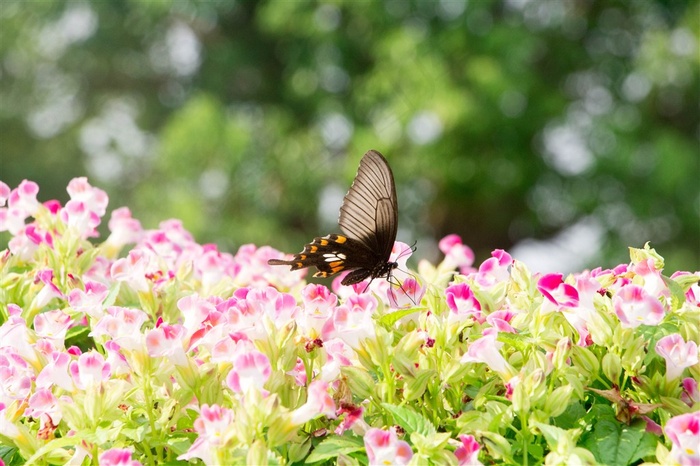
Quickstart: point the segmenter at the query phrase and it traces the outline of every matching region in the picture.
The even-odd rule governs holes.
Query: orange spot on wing
[[[337,235],[337,236],[335,239],[336,242],[340,244],[342,244],[346,242],[347,241],[347,237],[339,235]]]

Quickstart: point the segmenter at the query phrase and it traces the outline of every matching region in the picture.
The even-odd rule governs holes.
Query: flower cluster
[[[0,181],[0,230],[10,238],[0,258],[0,439],[4,449],[0,463],[82,464],[87,463],[136,465],[198,460],[206,464],[242,464],[339,462],[368,464],[609,463],[700,464],[700,409],[698,347],[700,312],[700,272],[663,273],[663,260],[652,248],[631,249],[631,262],[611,269],[595,269],[575,274],[534,274],[502,249],[480,264],[459,237],[451,234],[439,243],[445,258],[437,266],[421,260],[415,272],[406,267],[408,245],[396,243],[392,259],[400,262],[393,279],[342,287],[338,277],[330,287],[304,282],[305,272],[269,266],[267,260],[283,255],[269,246],[243,245],[235,255],[198,243],[177,219],[162,222],[156,230],[144,229],[126,207],[114,210],[108,223],[109,235],[100,243],[98,229],[107,211],[108,195],[79,177],[68,185],[69,202],[37,201],[38,185],[26,180],[13,190]]]

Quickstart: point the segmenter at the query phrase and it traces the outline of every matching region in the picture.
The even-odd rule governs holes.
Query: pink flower
[[[656,298],[648,294],[642,287],[632,284],[628,284],[620,288],[613,298],[613,305],[616,313],[621,323],[624,328],[635,328],[642,324],[647,325],[658,325],[663,319],[665,315],[663,307],[660,301]]]
[[[490,332],[469,345],[467,352],[462,356],[461,363],[469,362],[484,363],[493,371],[507,379],[513,371],[509,364],[501,354],[499,350],[503,346],[502,342],[496,340],[497,336],[497,332]]]
[[[309,338],[313,339],[319,337],[326,322],[330,318],[333,309],[337,303],[337,296],[331,292],[328,288],[322,285],[308,284],[302,291],[302,300],[304,305],[300,311],[300,315],[297,321],[304,335]]]
[[[462,273],[469,272],[474,260],[474,253],[470,248],[462,243],[462,239],[457,234],[450,234],[441,239],[438,246],[440,250],[445,256],[442,265],[447,269],[453,270],[451,269],[459,268]]]
[[[41,429],[49,425],[56,426],[61,422],[63,415],[57,399],[48,388],[38,388],[31,396],[28,401],[28,407],[24,415],[41,420]]]
[[[105,242],[114,248],[119,249],[127,244],[137,243],[141,238],[143,234],[143,230],[139,220],[133,218],[130,210],[126,207],[122,207],[112,211],[110,219],[108,223],[108,227],[111,233]]]
[[[50,388],[55,385],[69,392],[74,390],[75,386],[72,379],[69,374],[69,366],[71,362],[71,356],[67,353],[55,352],[50,355],[48,363],[46,364],[36,378],[36,386],[39,388]]]
[[[336,380],[340,375],[341,367],[354,365],[353,361],[357,361],[357,356],[354,350],[342,340],[338,338],[326,340],[323,344],[323,350],[326,354],[326,361],[321,369],[321,379],[328,382]]]
[[[20,211],[24,217],[24,218],[35,215],[40,205],[37,199],[37,195],[39,191],[39,187],[35,182],[24,179],[17,188],[11,191],[8,200],[8,205],[11,209]]]
[[[685,342],[681,335],[676,333],[664,337],[659,340],[655,347],[656,352],[666,360],[666,377],[669,381],[681,376],[684,368],[692,366],[698,363],[698,345],[693,341]]]
[[[130,251],[127,257],[116,260],[112,265],[110,269],[110,274],[112,279],[118,281],[127,283],[132,288],[136,291],[147,291],[149,288],[148,276],[154,276],[160,272],[157,264],[158,258],[154,252],[143,248],[135,248]]]
[[[420,285],[416,279],[411,277],[406,279],[399,283],[399,286],[392,285],[387,290],[387,295],[388,301],[392,307],[397,309],[414,307],[419,304],[425,292],[425,288]]]
[[[43,308],[50,301],[55,298],[64,298],[63,294],[54,283],[54,271],[51,269],[41,269],[36,272],[35,281],[33,281],[37,284],[42,282],[43,286],[34,298],[32,305],[32,308],[39,309]]]
[[[37,315],[34,320],[34,328],[38,336],[59,343],[61,347],[72,321],[70,316],[61,310],[52,310]]]
[[[10,403],[15,400],[22,400],[30,395],[32,387],[32,381],[34,377],[34,371],[28,363],[17,353],[9,349],[4,349],[0,357],[0,402]]]
[[[679,415],[668,420],[664,428],[665,435],[672,441],[671,457],[682,466],[696,466],[700,464],[700,410],[695,412]]]
[[[302,359],[298,357],[296,363],[293,369],[286,372],[286,374],[292,376],[296,384],[297,385],[302,387],[306,386],[307,382],[306,368]]]
[[[74,383],[78,388],[83,389],[97,385],[109,379],[111,372],[110,367],[101,354],[95,351],[90,351],[79,356],[78,361],[73,361],[69,366],[70,373]]]
[[[378,305],[377,300],[372,296],[368,294],[352,295],[340,306],[336,308],[333,315],[324,328],[323,334],[324,340],[336,337],[340,338],[351,347],[355,348],[359,347],[360,342],[367,338],[371,338],[375,336],[375,326],[372,316]]]
[[[314,380],[309,386],[307,392],[307,400],[305,404],[295,410],[291,414],[291,423],[294,425],[301,425],[319,416],[323,415],[334,420],[336,416],[336,407],[333,399],[328,392],[329,387],[328,383],[320,380]]]
[[[249,303],[261,313],[266,314],[270,318],[277,328],[281,328],[294,320],[299,311],[295,298],[291,295],[287,293],[282,293],[271,286],[261,289],[253,289],[249,291],[245,299]]]
[[[698,382],[694,379],[689,377],[682,380],[683,391],[681,395],[681,400],[691,407],[695,404],[700,402],[700,392],[698,389]]]
[[[517,333],[515,329],[509,323],[516,314],[517,313],[510,310],[505,309],[494,312],[486,317],[486,321],[494,328],[499,332],[513,333]]]
[[[99,455],[99,462],[100,466],[142,466],[142,463],[136,460],[132,460],[132,451],[129,449],[124,449],[112,448]]]
[[[381,465],[404,465],[408,464],[413,455],[412,449],[407,442],[399,440],[397,434],[393,428],[387,431],[376,428],[371,428],[366,433],[364,437],[364,442],[368,457],[370,466]]]
[[[86,177],[79,177],[71,180],[68,185],[67,190],[72,200],[83,203],[88,210],[95,213],[100,217],[104,216],[108,202],[108,196],[103,190],[91,186],[88,182]]]
[[[29,363],[39,367],[41,364],[36,346],[36,338],[33,332],[28,329],[24,320],[21,316],[21,308],[13,304],[9,304],[7,308],[10,314],[10,318],[0,326],[0,348],[10,348],[15,352],[23,359]]]
[[[251,389],[260,391],[266,396],[268,392],[262,388],[271,375],[271,367],[270,362],[266,355],[258,351],[253,350],[249,352],[238,354],[233,361],[233,367],[226,378],[226,383],[229,388],[236,393],[244,393]]]
[[[657,299],[670,296],[670,292],[661,275],[661,271],[656,269],[652,258],[650,258],[640,262],[631,268],[633,271],[644,279],[644,283],[643,288],[649,295]]]
[[[68,301],[71,307],[75,310],[86,314],[93,318],[98,319],[104,315],[104,309],[102,305],[109,293],[108,287],[101,283],[89,280],[86,280],[84,285],[85,289],[84,291],[78,288],[71,290],[68,296]]]
[[[217,450],[225,447],[228,439],[227,433],[233,425],[234,419],[234,415],[233,411],[215,404],[210,406],[204,403],[201,408],[200,416],[194,423],[194,428],[198,435],[198,437],[186,453],[179,456],[177,460],[189,460],[193,458],[198,458],[208,465],[216,464],[217,454]]]
[[[5,205],[7,200],[8,200],[11,191],[8,185],[2,181],[0,181],[0,207],[6,206]]]
[[[97,237],[98,235],[96,228],[101,222],[100,216],[96,213],[89,210],[87,206],[82,202],[73,200],[69,200],[60,213],[61,220],[69,227],[72,228],[80,234],[82,238]]]
[[[461,446],[456,449],[454,453],[457,458],[459,466],[481,466],[482,464],[478,459],[478,453],[481,448],[473,435],[459,435],[458,437],[462,444]]]
[[[141,327],[147,319],[146,314],[140,310],[115,306],[111,306],[107,310],[106,314],[93,326],[93,330],[89,335],[93,337],[102,336],[108,336],[116,342],[121,347],[128,350],[141,350],[145,347],[143,334],[141,332]]]
[[[554,307],[556,309],[563,307],[573,308],[578,306],[579,302],[579,294],[575,287],[564,282],[562,274],[547,274],[538,280],[537,288]]]
[[[467,283],[457,283],[449,286],[445,291],[446,299],[450,312],[448,319],[449,322],[463,322],[473,316],[478,321],[484,320],[481,311],[481,304],[474,295],[470,287]]]
[[[162,324],[156,328],[147,332],[145,341],[149,356],[154,357],[162,357],[176,366],[188,366],[188,360],[183,347],[185,343],[184,339],[185,331],[183,326],[177,324],[173,325]]]

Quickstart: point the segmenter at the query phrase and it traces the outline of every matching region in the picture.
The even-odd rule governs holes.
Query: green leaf
[[[648,456],[653,455],[655,451],[657,440],[653,435],[645,432],[644,422],[630,426],[614,421],[605,419],[596,423],[593,432],[584,442],[584,446],[592,452],[598,462],[609,465],[626,465]]]
[[[566,430],[572,429],[578,427],[581,419],[585,416],[586,412],[580,402],[569,404],[563,413],[553,419],[553,425]]]
[[[408,408],[404,407],[395,406],[388,403],[382,403],[383,407],[392,414],[397,424],[401,426],[409,435],[414,432],[417,432],[426,437],[435,434],[436,430],[432,423],[420,414]]]
[[[531,337],[520,334],[508,333],[503,332],[499,332],[497,339],[498,341],[510,346],[513,346],[517,351],[522,352],[526,352],[529,347],[528,339]]]
[[[678,310],[682,306],[686,299],[684,291],[680,284],[674,280],[666,276],[662,275],[662,278],[664,282],[668,287],[671,294],[671,310]]]
[[[311,453],[306,459],[305,463],[308,464],[318,462],[335,458],[342,454],[347,455],[364,449],[364,443],[362,438],[353,436],[344,436],[340,437],[330,437],[325,440],[315,447]]]
[[[386,327],[392,327],[397,321],[406,316],[425,310],[427,308],[410,308],[408,309],[403,309],[383,315],[377,319],[379,323]]]

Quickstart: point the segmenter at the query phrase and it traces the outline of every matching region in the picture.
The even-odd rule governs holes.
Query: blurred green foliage
[[[0,11],[1,178],[13,188],[25,177],[40,183],[40,199],[66,199],[65,186],[72,177],[84,175],[109,193],[111,209],[126,204],[149,229],[170,216],[180,218],[200,242],[215,242],[230,252],[248,241],[295,253],[314,236],[337,230],[337,210],[363,153],[373,147],[391,162],[398,185],[402,241],[419,240],[419,253],[434,254],[436,238],[458,232],[482,261],[492,249],[540,243],[551,256],[564,249],[573,258],[569,267],[626,262],[628,248],[649,241],[666,257],[669,268],[700,270],[700,171],[698,102],[700,98],[700,2],[658,0],[496,0],[270,1],[3,1]]]

